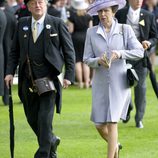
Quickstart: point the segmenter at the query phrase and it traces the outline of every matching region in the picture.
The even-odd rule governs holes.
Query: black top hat
[[[25,5],[30,1],[28,0],[24,0]]]
[[[6,0],[0,0],[0,4],[3,4],[5,1]]]

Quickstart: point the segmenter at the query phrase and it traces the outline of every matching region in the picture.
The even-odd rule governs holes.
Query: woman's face
[[[104,24],[107,25],[112,23],[112,20],[114,16],[114,12],[113,14],[112,9],[111,7],[107,7],[107,8],[102,9],[98,11],[98,15],[101,23],[104,25]]]

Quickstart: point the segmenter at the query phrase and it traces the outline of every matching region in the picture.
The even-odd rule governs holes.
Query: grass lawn
[[[106,144],[100,137],[96,131],[94,127],[92,122],[90,122],[91,100],[91,89],[88,90],[82,89],[81,90],[76,87],[72,87],[63,91],[63,106],[61,115],[55,115],[54,120],[54,130],[55,134],[61,137],[61,143],[58,149],[58,154],[59,158],[106,158]],[[148,78],[147,83],[147,104],[146,113],[144,119],[144,129],[136,129],[135,127],[134,116],[135,112],[133,110],[131,121],[127,124],[119,123],[119,137],[120,141],[123,146],[123,149],[120,154],[122,158],[158,158],[158,103]],[[32,158],[37,148],[38,148],[36,138],[34,134],[28,125],[24,115],[23,108],[19,101],[17,94],[17,86],[14,86],[13,92],[14,106],[15,132],[15,158]],[[9,123],[8,106],[3,106],[0,100],[0,158],[10,158],[9,143]]]

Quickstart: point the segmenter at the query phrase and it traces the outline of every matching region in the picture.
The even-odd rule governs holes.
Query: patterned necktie
[[[33,24],[32,34],[34,43],[36,42],[38,35],[37,25],[38,25],[37,21],[36,20]]]

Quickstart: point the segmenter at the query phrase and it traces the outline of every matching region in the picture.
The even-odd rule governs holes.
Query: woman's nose
[[[101,12],[101,15],[105,15],[105,11],[103,9]]]

